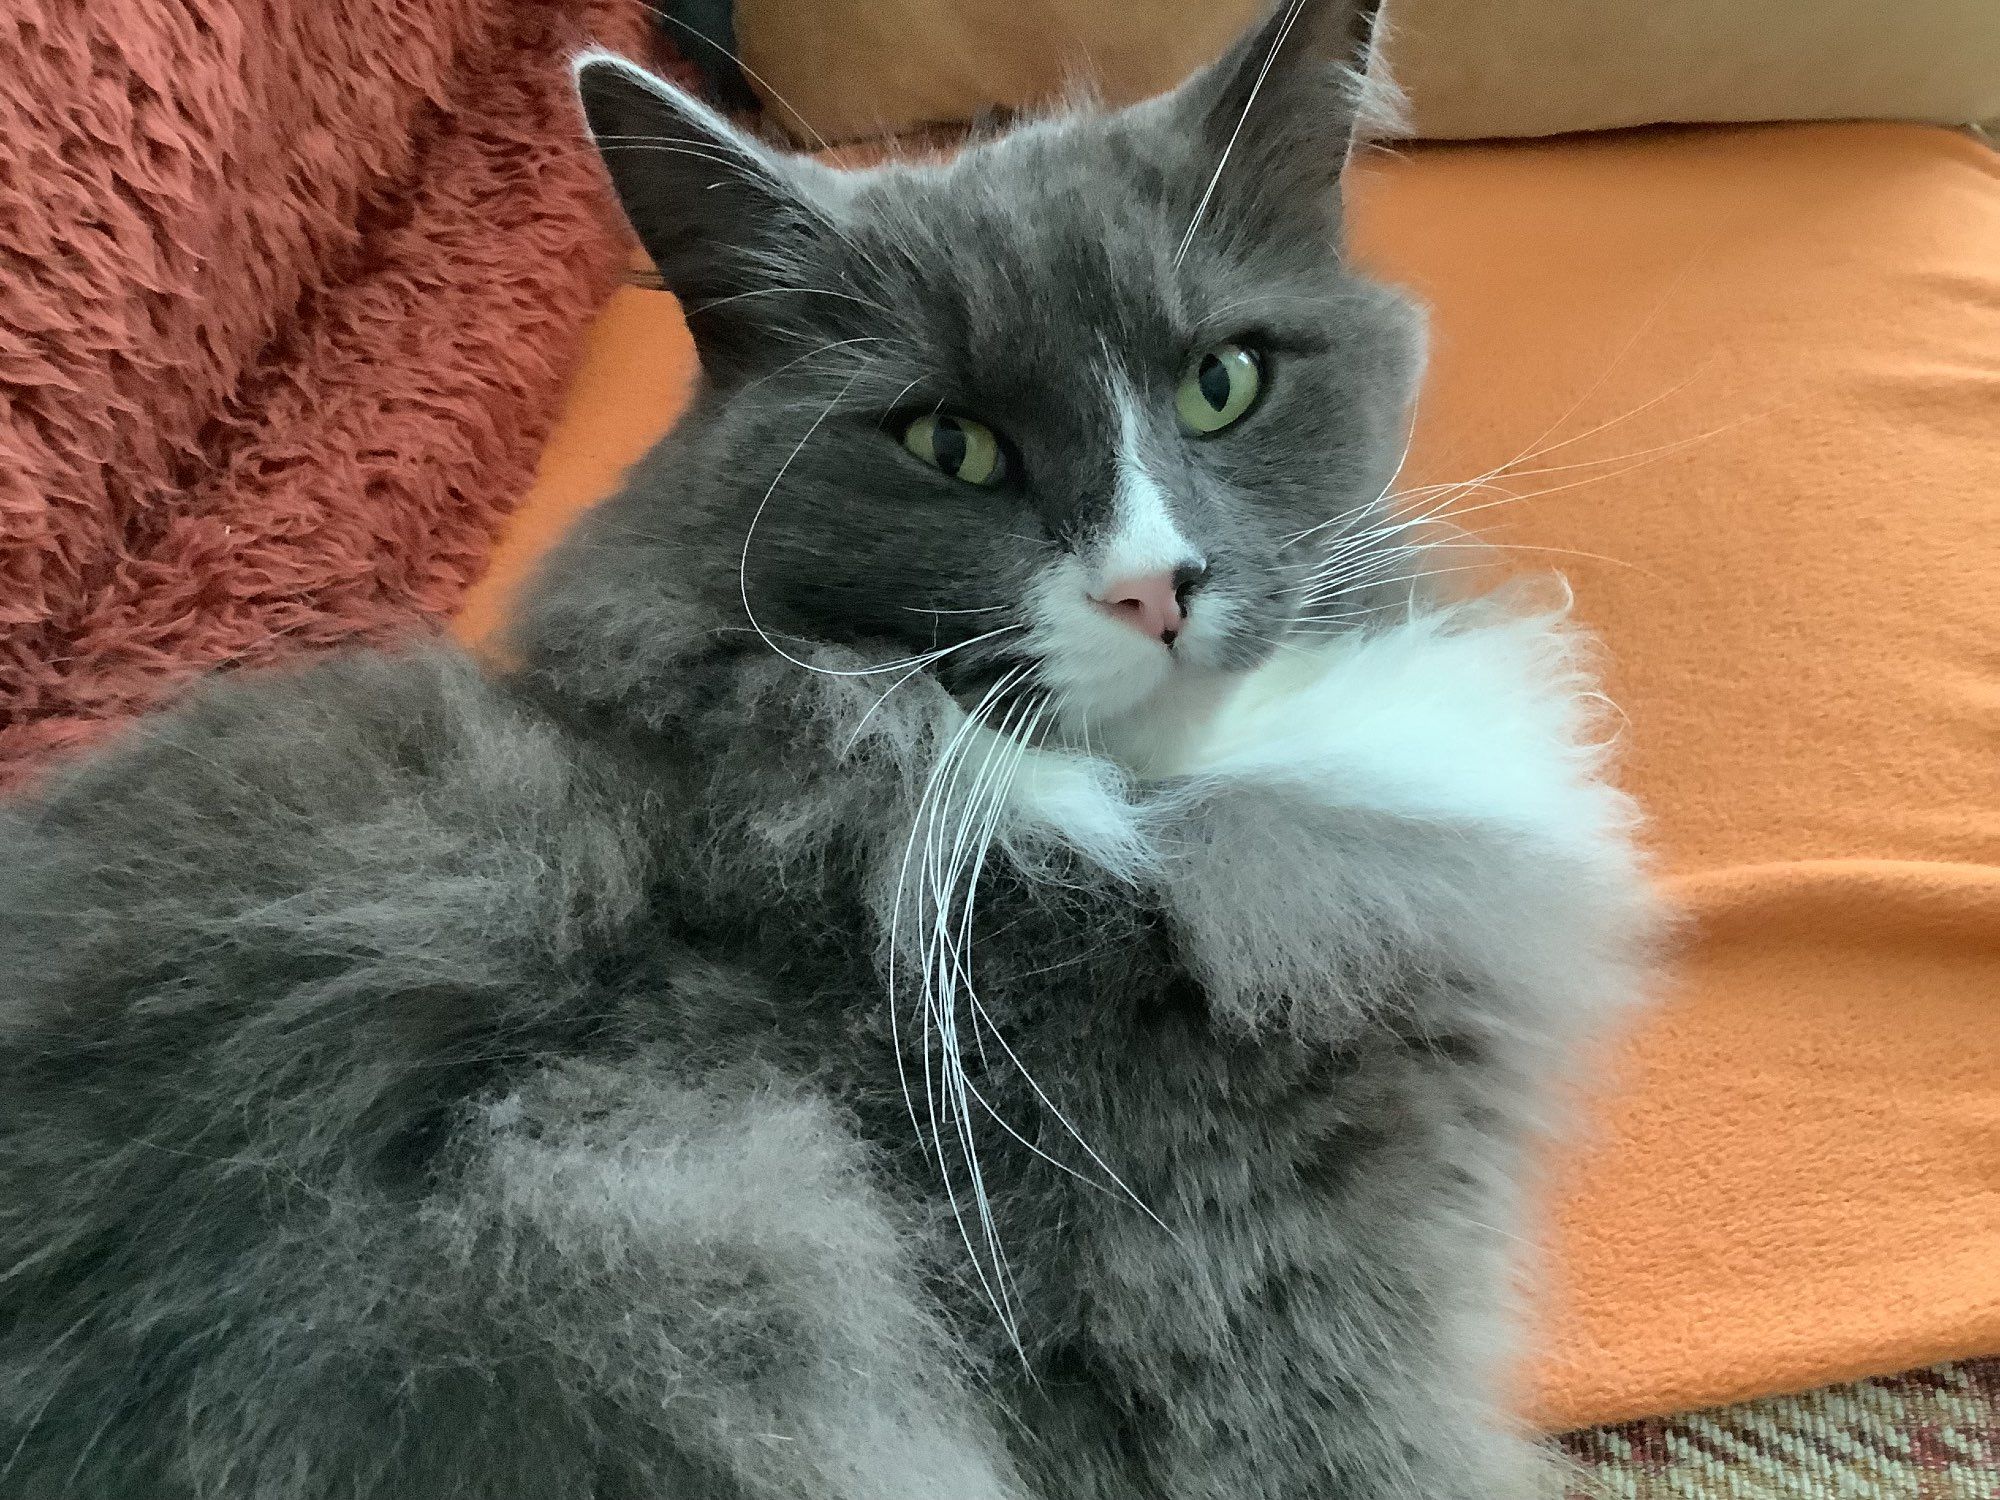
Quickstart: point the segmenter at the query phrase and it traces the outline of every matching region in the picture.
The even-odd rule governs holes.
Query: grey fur
[[[782,1500],[1419,1500],[1537,1494],[1535,1451],[1497,1409],[1523,1150],[1576,1036],[1639,984],[1649,917],[1619,826],[1575,839],[1502,814],[1418,814],[1300,775],[1140,774],[1095,752],[1089,702],[1053,694],[1024,629],[978,641],[1056,569],[1104,544],[1120,382],[1157,413],[1192,348],[1253,329],[1272,345],[1272,387],[1234,438],[1194,444],[1163,423],[1140,434],[1144,462],[1210,566],[1192,608],[1230,621],[1176,671],[1225,685],[1324,633],[1354,637],[1431,606],[1417,548],[1383,518],[1418,360],[1414,314],[1340,265],[1332,190],[1349,95],[1323,60],[1358,23],[1335,2],[1313,6],[1243,113],[1283,15],[1176,97],[1026,128],[942,166],[842,178],[774,157],[605,64],[583,68],[582,95],[634,220],[690,309],[710,373],[687,419],[551,565],[504,677],[431,649],[213,685],[0,821],[0,1496]],[[1000,491],[956,487],[899,448],[884,416],[947,402],[1013,436],[1020,473]],[[1130,847],[1063,824],[1050,780],[1016,798],[1000,775],[1076,778]],[[968,844],[929,890],[907,872],[940,831]],[[1236,122],[1244,128],[1194,236],[1185,232]],[[912,976],[955,994],[953,1046]],[[1308,619],[1332,555],[1342,621]],[[1009,731],[965,757],[975,720]],[[938,958],[939,918],[968,941]],[[1478,605],[1452,631],[1504,618]]]

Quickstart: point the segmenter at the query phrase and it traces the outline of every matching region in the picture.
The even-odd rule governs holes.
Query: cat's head
[[[1354,61],[1365,42],[1358,0],[1309,0],[1287,6],[1175,92],[1116,112],[1077,108],[970,145],[947,161],[846,171],[770,149],[678,89],[607,53],[584,54],[575,66],[584,112],[629,219],[690,320],[706,376],[693,413],[705,498],[648,497],[647,534],[676,538],[678,565],[703,571],[707,597],[772,640],[849,641],[900,660],[950,646],[931,669],[963,699],[1023,684],[1048,690],[1068,722],[1105,726],[1177,697],[1172,685],[1228,682],[1386,581],[1391,544],[1367,539],[1403,451],[1422,342],[1420,317],[1403,298],[1354,274],[1343,257],[1340,181],[1357,113]],[[1356,586],[1329,604],[1328,552]]]

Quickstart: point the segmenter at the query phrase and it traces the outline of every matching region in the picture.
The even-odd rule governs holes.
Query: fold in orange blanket
[[[587,38],[636,47],[644,13],[624,0],[17,0],[0,23],[0,783],[147,706],[194,671],[339,641],[387,636],[448,612],[484,565],[493,532],[528,481],[586,321],[618,275],[623,256],[593,162],[580,150],[563,53]]]

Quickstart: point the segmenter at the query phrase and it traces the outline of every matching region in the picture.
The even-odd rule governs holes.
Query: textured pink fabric
[[[449,612],[483,566],[495,528],[527,484],[587,319],[618,277],[626,250],[578,131],[563,55],[584,39],[638,48],[644,12],[624,0],[18,0],[0,22],[0,782],[16,780],[57,745],[90,739],[206,667],[395,633]]]

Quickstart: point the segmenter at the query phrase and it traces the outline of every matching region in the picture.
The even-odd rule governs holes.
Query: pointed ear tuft
[[[1230,212],[1248,230],[1265,231],[1276,217],[1297,209],[1337,225],[1339,179],[1373,87],[1364,88],[1377,7],[1375,0],[1283,0],[1219,58],[1159,102],[1165,119],[1193,148],[1190,164],[1200,178],[1201,217]]]
[[[1377,6],[1368,0],[1280,0],[1259,25],[1242,35],[1220,58],[1182,85],[1190,106],[1199,110],[1209,131],[1233,132],[1257,101],[1275,94],[1279,100],[1304,104],[1310,96],[1331,104],[1343,130],[1353,124],[1353,75],[1365,65]]]
[[[706,364],[714,371],[749,361],[759,340],[769,334],[775,309],[755,306],[759,290],[798,281],[797,263],[825,223],[810,194],[809,174],[690,94],[618,55],[593,48],[572,59],[572,74],[586,123],[625,215],[667,288],[680,298]]]

